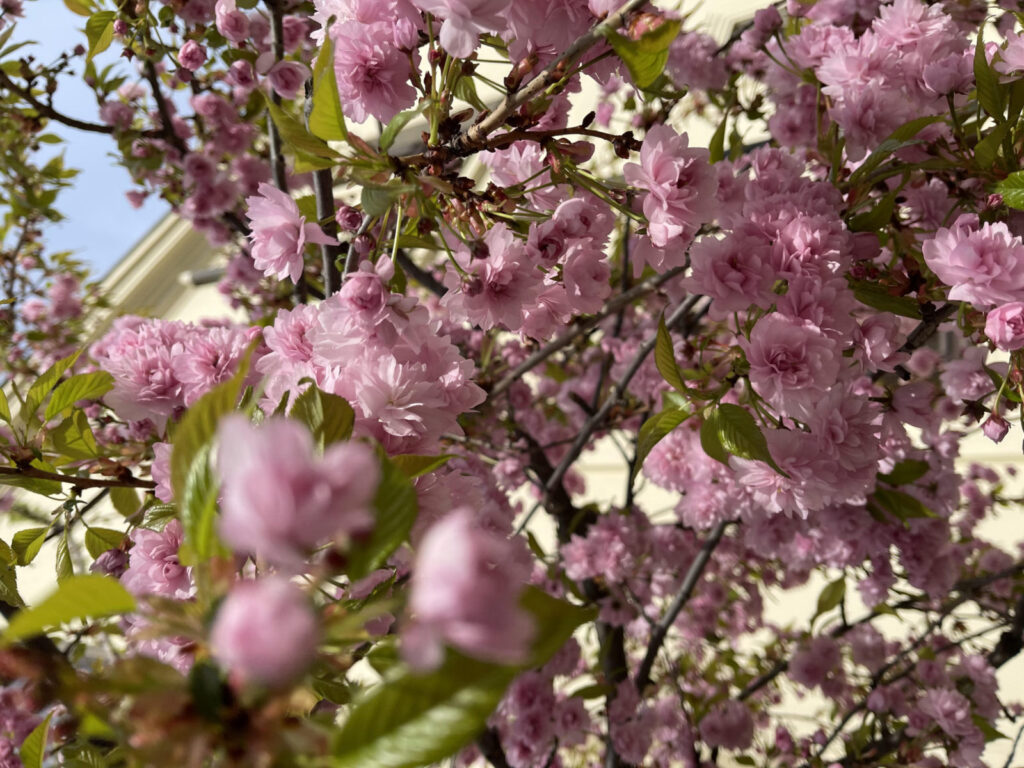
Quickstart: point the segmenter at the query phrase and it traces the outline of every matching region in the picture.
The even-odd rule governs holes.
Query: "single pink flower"
[[[254,581],[244,581],[236,584],[218,609],[210,635],[211,653],[231,674],[244,684],[253,683],[274,688],[283,687],[293,682],[309,667],[315,655],[319,638],[317,619],[305,594],[295,585],[279,577],[270,577]]]
[[[471,510],[465,507],[456,510],[429,529],[419,546],[412,579],[409,603],[411,621],[403,635],[403,652],[410,663],[422,668],[434,667],[442,660],[442,643],[448,643],[471,656],[503,663],[517,663],[525,660],[535,628],[531,617],[518,603],[527,572],[517,555],[514,543],[505,538],[476,527]]]
[[[287,194],[269,184],[261,183],[258,189],[258,195],[247,198],[248,209],[246,215],[252,225],[250,236],[252,244],[252,255],[255,266],[267,276],[281,279],[288,277],[294,282],[298,282],[304,269],[303,251],[306,244],[337,244],[336,240],[326,235],[317,224],[306,222],[294,200]]]

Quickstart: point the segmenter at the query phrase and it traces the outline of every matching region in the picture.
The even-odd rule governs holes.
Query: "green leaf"
[[[45,754],[45,750],[50,721],[54,715],[51,711],[46,717],[25,739],[20,746],[19,755],[25,768],[42,768]]]
[[[298,149],[294,149],[294,173],[306,173],[321,170],[331,169],[335,167],[335,160],[316,156]]]
[[[312,433],[316,444],[322,450],[327,446],[340,441],[346,440],[351,436],[354,423],[354,411],[345,399],[337,395],[325,392],[312,383],[300,396],[296,398],[289,415],[306,425]]]
[[[11,546],[16,556],[18,565],[25,566],[33,561],[43,544],[49,527],[37,527],[20,530],[14,533]]]
[[[895,206],[895,194],[884,195],[870,210],[859,213],[848,220],[848,228],[855,232],[877,232],[890,223]]]
[[[84,17],[88,17],[92,15],[93,11],[93,3],[89,0],[64,0],[64,4],[71,12]]]
[[[55,389],[45,410],[44,417],[47,421],[54,418],[75,403],[84,400],[96,400],[114,387],[114,380],[112,375],[104,371],[75,375],[64,381]]]
[[[701,429],[701,443],[706,453],[714,459],[727,464],[727,453],[741,458],[763,461],[783,476],[789,477],[776,463],[770,454],[766,439],[753,417],[747,410],[734,404],[720,403],[707,417]]]
[[[26,395],[24,404],[19,415],[22,421],[26,424],[33,417],[41,404],[67,370],[73,366],[82,352],[80,349],[68,357],[57,361],[34,382]]]
[[[552,598],[534,587],[524,591],[522,605],[533,615],[538,634],[527,664],[523,667],[500,666],[465,657],[449,651],[441,668],[429,674],[416,674],[401,666],[392,667],[383,683],[372,688],[357,699],[333,746],[334,757],[329,764],[337,768],[410,768],[437,762],[459,750],[479,734],[511,681],[524,668],[540,666],[563,645],[576,627],[594,617],[595,612]]]
[[[414,118],[422,112],[423,107],[419,107],[398,113],[387,125],[381,133],[379,140],[379,147],[382,152],[386,152],[393,146],[394,142],[404,127]]]
[[[843,601],[846,591],[846,585],[845,574],[834,581],[827,584],[819,595],[817,602],[816,612],[812,620],[836,607]]]
[[[984,736],[985,742],[988,743],[996,740],[1009,739],[1009,737],[996,729],[993,724],[980,714],[974,714],[971,719]]]
[[[266,105],[271,118],[285,144],[290,148],[318,158],[328,159],[333,161],[340,157],[326,142],[310,133],[303,124],[286,112],[266,96]]]
[[[10,424],[12,419],[9,403],[6,395],[3,391],[2,387],[0,387],[0,419],[6,423]]]
[[[912,119],[898,128],[876,147],[850,177],[849,182],[851,186],[856,186],[890,156],[900,149],[920,143],[914,139],[920,131],[929,125],[944,120],[944,116],[936,115]]]
[[[865,280],[850,280],[849,282],[856,299],[867,306],[886,312],[920,321],[921,317],[918,301],[906,296],[894,296],[883,286]]]
[[[997,184],[994,191],[1002,196],[1005,204],[1009,207],[1019,210],[1024,210],[1024,171],[1018,171],[1011,174]]]
[[[637,41],[613,31],[606,32],[606,37],[615,52],[626,64],[633,82],[641,89],[653,85],[664,71],[668,58],[669,47],[681,30],[681,20],[665,21],[658,27],[641,35]]]
[[[978,142],[974,149],[974,156],[978,167],[986,170],[990,169],[996,164],[1003,141],[1012,126],[1008,123],[1000,123],[993,128],[985,138]]]
[[[2,638],[2,642],[9,643],[38,634],[47,628],[86,618],[100,618],[132,612],[136,607],[135,600],[116,579],[96,574],[83,574],[70,577],[63,582],[56,591],[33,608],[23,609],[13,616]]]
[[[481,111],[489,109],[480,97],[477,91],[475,83],[472,77],[462,76],[457,81],[455,85],[454,92],[455,96]]]
[[[216,531],[217,500],[219,493],[219,484],[210,464],[210,447],[208,443],[197,453],[187,476],[185,488],[181,504],[181,517],[184,535],[184,545],[179,556],[184,565],[194,565],[212,556],[225,554],[226,550],[218,539]]]
[[[692,411],[680,408],[669,408],[647,419],[640,429],[638,435],[636,454],[633,469],[633,479],[639,473],[646,458],[655,445],[692,415]]]
[[[85,30],[89,45],[88,48],[87,61],[92,59],[96,55],[106,50],[110,45],[113,39],[113,25],[116,15],[114,11],[100,11],[91,15],[86,22]]]
[[[407,477],[411,479],[430,473],[446,464],[454,456],[449,454],[437,456],[429,456],[409,454],[391,456],[391,460],[400,471]]]
[[[1001,123],[1005,120],[1003,113],[1005,106],[1005,90],[1000,84],[998,75],[989,64],[986,56],[983,36],[984,28],[979,29],[977,38],[973,66],[979,105],[991,116]]]
[[[115,487],[110,489],[110,499],[112,504],[117,512],[124,517],[129,517],[133,515],[138,511],[141,504],[137,491],[133,488],[121,487]]]
[[[395,187],[387,187],[366,185],[362,187],[361,198],[361,206],[366,214],[373,217],[380,217],[391,208],[401,195],[401,190]]]
[[[62,486],[59,481],[29,477],[19,474],[13,475],[0,475],[0,485],[12,486],[45,496],[53,496],[62,493]]]
[[[659,320],[655,349],[655,362],[658,370],[662,376],[673,388],[682,393],[687,391],[675,357],[671,337],[662,316]]]
[[[885,488],[876,488],[874,492],[869,498],[869,505],[874,505],[881,508],[905,523],[909,520],[915,518],[933,518],[938,516],[926,507],[919,499],[901,491]]]
[[[147,508],[142,523],[142,527],[161,530],[171,519],[177,518],[177,504],[161,504],[157,503]]]
[[[65,463],[81,459],[95,458],[101,453],[87,418],[82,411],[76,410],[66,419],[47,433],[47,441],[56,451],[67,459]]]
[[[220,419],[235,408],[242,390],[242,385],[247,374],[252,348],[250,348],[233,377],[206,393],[187,410],[172,436],[171,481],[175,499],[183,499],[186,487],[186,482],[196,456],[214,436]]]
[[[96,527],[92,527],[86,530],[85,539],[85,545],[88,552],[93,558],[97,558],[105,552],[112,549],[118,549],[123,545],[125,537],[125,533],[112,529]]]
[[[312,107],[309,117],[309,130],[315,136],[326,141],[345,141],[348,137],[347,129],[334,70],[333,41],[329,35],[325,35],[324,40],[313,69],[313,86]]]
[[[417,496],[410,480],[392,460],[381,456],[381,480],[374,498],[375,524],[368,542],[353,549],[350,555],[349,576],[354,581],[383,566],[389,556],[407,539],[418,514]]]
[[[74,575],[74,570],[68,546],[67,532],[65,531],[59,540],[57,546],[55,562],[56,576],[58,584],[62,583]]]
[[[357,701],[338,735],[331,764],[335,768],[412,768],[436,762],[452,754],[471,741],[483,728],[514,676],[513,670],[450,654],[443,667],[430,675],[415,675],[407,672],[390,675],[382,685],[373,688]]]
[[[198,713],[203,719],[216,723],[223,723],[225,710],[228,705],[225,685],[222,679],[220,670],[215,663],[209,660],[203,660],[194,664],[188,675],[189,689],[193,703]]]
[[[709,143],[710,162],[715,163],[721,161],[724,157],[724,143],[728,119],[728,115],[724,114]]]
[[[928,472],[930,466],[928,462],[923,460],[915,460],[909,459],[898,462],[890,473],[877,475],[880,479],[889,484],[895,486],[903,485],[911,483],[919,479]]]
[[[15,607],[24,607],[24,602],[19,593],[17,585],[17,577],[16,570],[12,563],[2,563],[0,566],[0,600],[9,605]]]

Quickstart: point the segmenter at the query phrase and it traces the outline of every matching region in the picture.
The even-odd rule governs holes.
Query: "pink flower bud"
[[[363,215],[357,208],[347,205],[343,205],[337,210],[335,218],[337,223],[342,230],[350,232],[354,232],[358,230],[362,223]]]
[[[1003,305],[989,312],[986,318],[985,333],[1000,349],[1011,351],[1024,348],[1024,302],[1013,302]]]
[[[261,580],[241,582],[234,587],[219,609],[211,632],[210,643],[213,656],[241,683],[254,683],[276,688],[283,687],[294,681],[308,668],[316,652],[319,635],[316,617],[306,597],[298,587],[280,577],[269,577]]]
[[[269,71],[268,78],[271,88],[283,99],[295,99],[306,80],[310,75],[309,69],[302,63],[291,61],[279,61]]]
[[[1009,423],[994,412],[982,425],[982,430],[986,437],[996,443],[1002,442],[1009,430]]]
[[[181,67],[186,70],[190,71],[194,71],[200,68],[207,60],[207,54],[203,46],[193,40],[188,40],[181,48],[178,55],[178,60]]]

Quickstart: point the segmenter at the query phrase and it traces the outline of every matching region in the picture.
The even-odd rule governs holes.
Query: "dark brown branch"
[[[938,330],[943,323],[956,313],[959,307],[959,302],[950,302],[938,309],[931,308],[931,304],[922,306],[923,319],[908,336],[906,341],[901,347],[899,351],[903,353],[909,353],[923,346]],[[901,365],[894,366],[894,371],[902,380],[909,380],[911,374]],[[871,377],[876,381],[883,376],[884,372],[878,371]]]
[[[403,250],[399,250],[396,255],[396,263],[404,272],[424,288],[439,297],[444,296],[447,292],[447,288],[428,271],[422,268],[414,262]]]
[[[545,89],[561,80],[581,55],[605,37],[607,33],[618,29],[630,13],[644,5],[648,0],[628,0],[617,10],[595,25],[571,45],[538,75],[516,92],[509,94],[495,110],[453,140],[452,145],[457,152],[478,149],[490,133],[502,126],[510,115],[522,105],[535,98]]]
[[[502,747],[500,741],[497,731],[492,728],[487,728],[478,738],[476,744],[482,756],[495,768],[510,768],[510,767]]]
[[[997,581],[1024,573],[1024,560],[1000,571],[985,576],[961,580],[956,583],[951,591],[961,595],[953,604],[954,608],[967,601],[976,591]],[[788,660],[784,659],[779,661],[770,669],[746,685],[737,696],[737,700],[745,700],[770,683],[777,677],[788,670]],[[837,626],[828,633],[831,638],[839,638],[856,627],[870,622],[890,612],[873,611],[850,623]],[[919,601],[927,601],[928,597],[923,595],[918,598],[907,598],[889,607],[893,610],[908,609],[914,607]]]
[[[588,332],[602,320],[638,298],[655,290],[666,282],[684,272],[686,267],[676,267],[658,276],[640,283],[610,300],[599,313],[578,322],[568,330],[530,355],[519,365],[507,374],[490,390],[489,397],[492,400],[502,393],[517,380],[559,350],[567,346],[580,336]]]
[[[19,86],[4,72],[0,69],[0,85],[23,99],[42,116],[53,120],[69,127],[84,131],[111,135],[115,133],[115,127],[83,121],[63,114],[59,112],[51,106],[39,101],[32,93],[30,89]]]
[[[270,153],[270,160],[273,183],[281,191],[288,191],[286,175],[285,159],[283,153],[281,136],[268,110],[267,123]],[[270,16],[271,38],[275,64],[284,58],[283,27],[283,16],[280,6],[280,0],[265,0]],[[271,89],[270,94],[271,101],[277,106],[281,103],[280,96]]]
[[[636,675],[635,681],[637,689],[642,692],[651,681],[650,676],[653,665],[670,629],[692,595],[703,571],[731,521],[722,521],[715,526],[691,564],[677,594],[663,617],[653,628],[645,656]]]
[[[333,189],[334,183],[330,169],[319,169],[313,172],[313,184],[317,215],[320,225],[328,236],[336,239],[339,231],[335,217],[336,209]],[[341,289],[341,274],[336,263],[344,250],[340,243],[320,245],[324,298],[329,297]],[[306,96],[305,115],[306,127],[309,128],[309,119],[313,104],[313,83],[311,79],[306,81],[305,88]]]
[[[150,85],[154,100],[160,117],[162,137],[184,157],[188,152],[188,147],[182,138],[175,132],[172,120],[172,114],[162,91],[156,67],[152,60],[146,60],[145,65],[145,76]]]
[[[70,484],[75,487],[82,488],[112,488],[117,487],[138,488],[148,490],[156,489],[156,482],[136,478],[114,479],[80,477],[49,472],[29,466],[24,468],[10,467],[0,467],[0,475],[9,476],[17,476],[35,479],[55,481]]]

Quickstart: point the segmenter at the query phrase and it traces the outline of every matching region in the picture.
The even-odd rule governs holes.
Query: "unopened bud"
[[[335,218],[337,223],[343,231],[354,232],[358,230],[362,223],[363,215],[357,208],[347,205],[343,205],[337,210]]]
[[[1009,430],[1009,423],[994,412],[982,425],[982,430],[986,437],[998,444],[1007,434]]]

